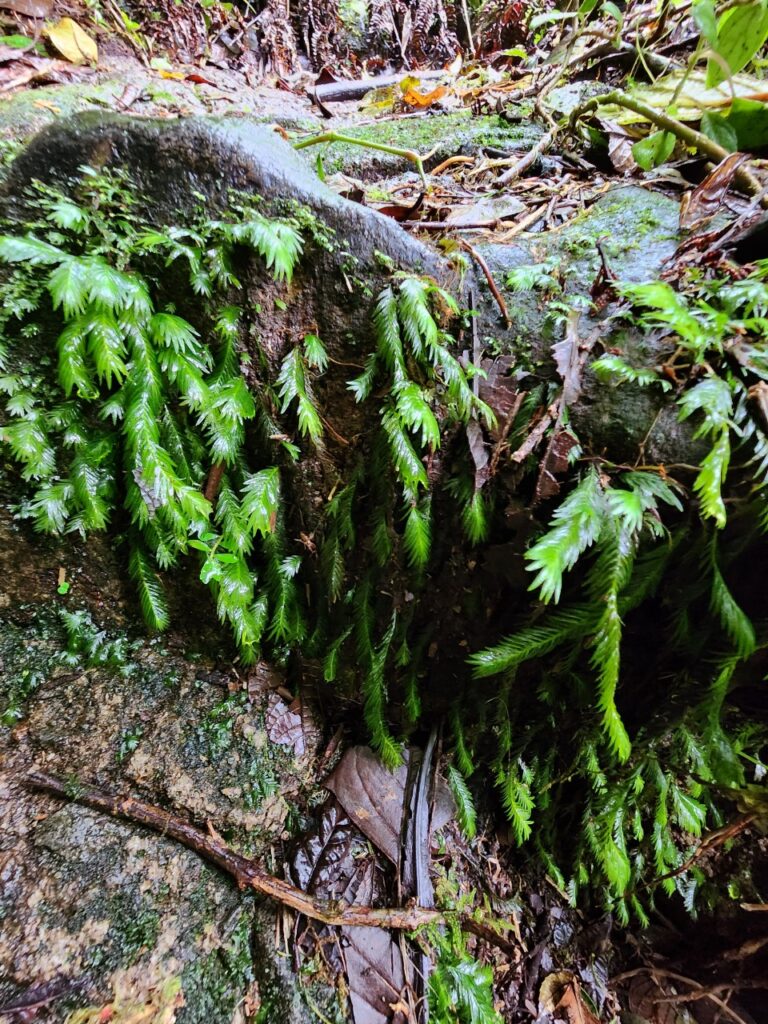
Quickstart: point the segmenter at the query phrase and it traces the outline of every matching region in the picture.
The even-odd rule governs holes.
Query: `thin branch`
[[[505,301],[484,258],[480,255],[474,247],[464,240],[458,242],[462,248],[469,253],[476,262],[482,271],[487,281],[490,290],[499,308],[507,327],[509,327],[511,323]]]
[[[204,832],[164,810],[131,798],[117,796],[93,787],[83,786],[73,787],[63,780],[41,772],[32,772],[26,778],[27,786],[105,813],[113,817],[140,824],[175,840],[216,865],[235,880],[239,888],[250,888],[310,918],[332,926],[367,926],[411,931],[423,925],[446,921],[446,915],[438,911],[416,907],[398,908],[376,908],[347,906],[338,901],[316,899],[290,884],[269,874],[252,861],[234,852],[221,840]]]
[[[414,150],[406,148],[391,146],[386,144],[358,138],[333,131],[329,131],[300,141],[292,143],[294,149],[299,150],[315,145],[327,143],[343,143],[383,152],[393,155],[402,157],[414,163],[426,188],[427,182],[422,156]]]

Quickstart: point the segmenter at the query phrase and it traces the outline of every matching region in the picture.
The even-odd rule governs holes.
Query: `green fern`
[[[467,838],[472,839],[476,834],[476,813],[473,799],[463,775],[455,766],[449,765],[447,770],[449,784],[455,801],[457,818],[460,827]]]

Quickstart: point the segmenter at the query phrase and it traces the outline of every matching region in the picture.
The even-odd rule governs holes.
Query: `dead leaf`
[[[508,418],[516,412],[520,402],[518,382],[510,373],[515,364],[514,356],[502,356],[494,360],[482,360],[482,368],[486,374],[486,378],[480,378],[479,387],[479,397],[490,406],[496,417],[497,423],[491,432],[491,437],[497,441],[501,439]]]
[[[692,230],[696,227],[701,226],[709,220],[717,213],[721,206],[737,170],[748,158],[746,154],[737,152],[728,155],[681,203],[680,214],[680,230]]]
[[[405,986],[405,979],[401,952],[398,945],[385,930],[376,928],[351,927],[342,929],[343,938],[348,944],[344,951],[351,1002],[355,1024],[405,1024],[408,1017],[398,1009],[393,1015],[393,1004],[397,1006]]]
[[[563,404],[568,407],[577,400],[581,392],[581,364],[578,328],[581,314],[578,310],[570,310],[566,322],[566,330],[564,339],[552,347],[558,373],[563,381]]]
[[[404,103],[410,106],[422,109],[426,109],[443,98],[447,92],[447,87],[443,86],[439,86],[425,94],[413,88],[407,89],[404,93],[402,98]]]
[[[57,51],[67,60],[75,65],[86,64],[96,65],[98,61],[98,49],[94,40],[73,19],[65,17],[55,24],[46,28],[43,32]]]
[[[324,784],[336,797],[355,825],[395,866],[399,862],[401,829],[410,752],[405,751],[403,764],[392,773],[383,765],[370,748],[359,746],[348,749],[340,763]],[[453,807],[447,787],[438,784],[430,827],[432,831],[441,829],[453,815]]]
[[[555,1010],[565,1010],[570,1024],[600,1024],[599,1020],[587,1005],[581,997],[578,979],[574,979],[571,983],[567,985]]]
[[[475,468],[474,485],[475,491],[480,490],[487,481],[489,470],[489,454],[482,429],[477,421],[473,419],[467,423],[466,430],[468,444]]]
[[[320,738],[320,733],[309,708],[301,698],[295,699],[289,707],[276,693],[270,693],[265,720],[266,731],[271,742],[292,748],[296,756],[300,757],[308,751],[316,748]]]
[[[553,433],[541,464],[534,494],[534,505],[557,495],[560,489],[560,482],[556,479],[557,475],[565,473],[569,465],[568,456],[571,450],[579,444],[576,437],[568,431],[563,429]]]
[[[482,223],[486,222],[493,223],[500,220],[513,217],[526,210],[525,203],[512,196],[487,196],[468,206],[463,206],[453,210],[445,222],[455,225]]]
[[[399,859],[404,795],[408,772],[407,763],[403,764],[393,772],[389,771],[368,747],[358,746],[348,750],[335,770],[324,784],[336,797],[353,822],[393,864],[397,864]]]
[[[397,204],[392,204],[381,206],[376,208],[378,212],[399,222],[412,219],[421,207],[424,200],[424,193],[420,193],[416,200],[412,204],[408,206]]]
[[[53,5],[53,0],[0,0],[0,8],[11,11],[17,14],[32,18],[39,19],[45,18],[50,15]]]

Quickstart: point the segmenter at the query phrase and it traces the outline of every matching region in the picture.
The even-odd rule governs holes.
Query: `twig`
[[[521,176],[540,156],[551,148],[561,130],[560,126],[556,125],[549,130],[529,152],[497,179],[496,185],[507,185]]]
[[[269,874],[252,861],[234,852],[221,840],[205,833],[164,810],[128,797],[119,797],[93,787],[81,786],[74,789],[63,780],[40,772],[32,772],[25,778],[28,788],[49,793],[124,820],[140,824],[175,840],[215,864],[235,880],[239,888],[250,888],[310,918],[331,926],[366,926],[392,929],[413,930],[423,925],[446,921],[446,915],[440,911],[416,907],[398,908],[373,908],[344,905],[338,901],[316,899],[290,884]]]
[[[521,463],[536,447],[544,435],[551,424],[556,421],[560,413],[560,403],[559,401],[552,404],[545,412],[539,422],[528,435],[522,445],[509,457],[511,462]]]
[[[679,867],[654,879],[649,885],[655,885],[664,880],[678,876],[688,870],[707,850],[718,847],[744,830],[754,821],[757,815],[754,811],[742,815],[730,824],[709,833],[705,836],[691,856]]]
[[[661,129],[669,132],[686,144],[718,163],[730,156],[729,152],[702,133],[679,121],[618,90],[591,98],[572,112],[569,121],[569,131],[574,132],[578,122],[585,114],[590,113],[605,105],[617,105],[633,111]],[[764,190],[764,185],[743,165],[736,170],[734,179],[744,191],[751,195],[760,195]],[[764,208],[768,208],[768,196],[764,195],[760,198],[760,205]]]
[[[477,263],[486,278],[489,288],[499,308],[507,327],[509,327],[511,323],[504,298],[501,294],[489,268],[485,260],[477,251],[474,247],[464,240],[461,240],[459,244],[464,250],[468,252]]]
[[[416,166],[423,184],[427,187],[427,181],[422,156],[414,150],[406,148],[396,147],[381,143],[358,138],[333,131],[328,131],[304,140],[292,143],[294,149],[298,150],[324,143],[341,143],[360,146],[366,148],[402,157],[413,162]]]

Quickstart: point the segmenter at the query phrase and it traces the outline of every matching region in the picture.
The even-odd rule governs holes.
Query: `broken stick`
[[[250,888],[310,918],[332,926],[367,926],[410,931],[427,924],[445,921],[447,915],[437,910],[415,907],[393,908],[375,908],[345,905],[340,901],[316,899],[285,881],[269,874],[254,862],[234,852],[223,842],[164,810],[129,797],[120,797],[94,787],[84,786],[75,787],[61,779],[41,772],[32,772],[25,777],[27,786],[105,813],[113,817],[142,825],[177,841],[219,867],[233,878],[241,889]]]

